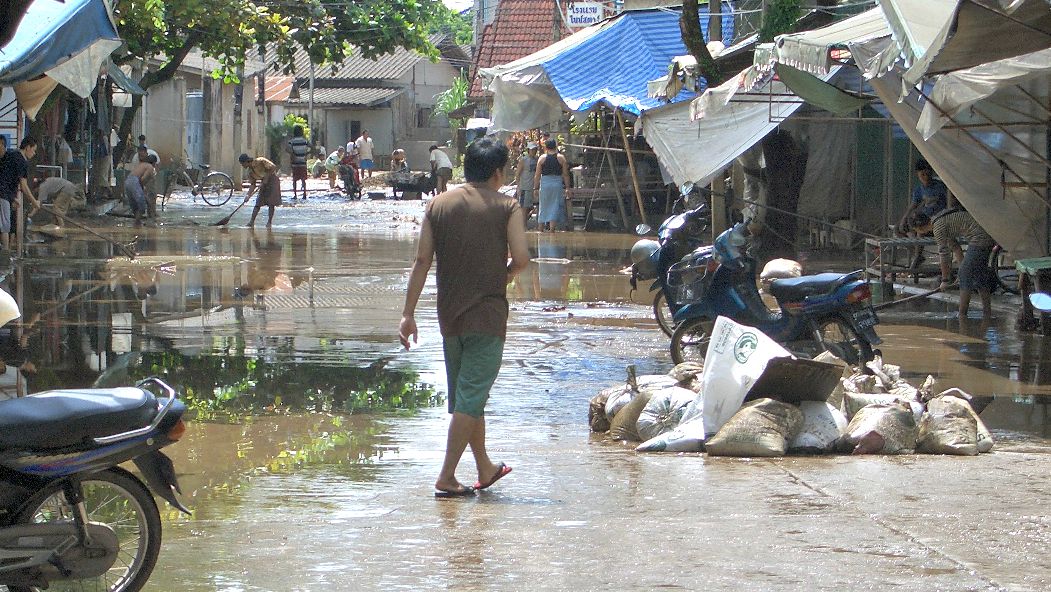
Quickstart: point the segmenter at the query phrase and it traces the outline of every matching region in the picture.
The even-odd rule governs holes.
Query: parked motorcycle
[[[655,280],[650,287],[650,292],[656,292],[653,301],[653,312],[659,326],[670,337],[674,329],[673,315],[681,306],[677,299],[677,292],[666,283],[668,270],[676,263],[704,244],[704,236],[710,225],[710,211],[705,203],[697,207],[669,217],[662,223],[657,232],[658,240],[644,239],[637,241],[631,250],[632,267],[631,286],[636,290],[638,280]],[[693,188],[692,184],[686,184],[681,189],[681,196],[676,204],[684,204]],[[645,225],[639,225],[636,230],[640,234],[647,234],[651,229]]]
[[[675,364],[705,357],[714,322],[718,316],[726,316],[739,323],[756,327],[792,351],[812,356],[825,350],[852,364],[867,362],[874,358],[873,346],[882,343],[874,328],[879,322],[871,303],[871,290],[861,271],[846,274],[828,273],[772,281],[769,291],[779,304],[779,310],[771,311],[762,300],[755,282],[755,261],[741,250],[747,242],[746,223],[740,223],[720,234],[712,246],[699,248],[670,269],[667,284],[676,291],[675,299],[680,305],[673,317],[676,327],[672,335],[671,354]]]
[[[45,589],[50,587],[130,592],[142,589],[157,562],[161,541],[161,520],[151,490],[179,510],[190,514],[174,495],[180,492],[172,461],[159,450],[177,441],[186,429],[181,418],[186,409],[174,390],[158,378],[150,378],[133,387],[50,391],[0,402],[0,585],[14,591]],[[138,477],[117,465],[131,460],[135,464],[148,486]],[[144,387],[152,387],[163,393],[160,397]]]

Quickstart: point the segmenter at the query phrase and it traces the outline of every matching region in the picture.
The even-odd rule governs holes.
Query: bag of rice
[[[838,450],[855,454],[908,454],[914,452],[918,431],[915,416],[908,404],[903,402],[888,404],[875,404],[864,407],[856,413],[847,426],[846,432],[837,445]]]
[[[636,427],[641,440],[649,440],[676,427],[680,422],[686,408],[697,396],[693,391],[677,386],[673,386],[654,391],[649,401],[639,416]]]
[[[969,408],[969,404],[962,399],[951,396],[943,396],[932,399],[927,406],[927,411],[920,420],[916,448],[917,452],[932,454],[962,455],[973,456],[978,454],[977,441],[977,424]]]
[[[838,440],[843,434],[847,426],[847,419],[841,411],[827,402],[811,401],[802,401],[799,406],[803,416],[802,426],[797,434],[793,437],[788,446],[788,451],[803,453],[825,453],[833,450]]]

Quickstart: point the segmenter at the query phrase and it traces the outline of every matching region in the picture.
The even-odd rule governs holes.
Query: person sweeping
[[[247,170],[251,183],[249,190],[246,195],[243,203],[247,203],[259,185],[259,190],[248,226],[253,227],[260,209],[264,205],[268,207],[268,218],[266,226],[271,228],[276,206],[281,205],[281,198],[280,183],[277,173],[278,167],[268,159],[261,157],[252,158],[246,154],[240,154],[239,159],[240,164]]]

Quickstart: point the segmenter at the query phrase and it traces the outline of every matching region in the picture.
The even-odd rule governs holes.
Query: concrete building
[[[375,145],[377,167],[387,166],[391,152],[396,148],[406,149],[410,165],[419,169],[427,160],[427,148],[434,143],[442,144],[452,139],[454,133],[445,117],[434,115],[436,96],[452,87],[455,80],[470,64],[470,56],[450,38],[439,35],[430,39],[440,51],[440,59],[435,63],[417,52],[400,48],[375,60],[366,58],[356,51],[340,65],[314,66],[313,119],[314,142],[330,150],[359,136],[363,129],[368,129]],[[296,55],[294,71],[288,76],[271,75],[266,82],[267,121],[271,124],[279,123],[290,112],[310,120],[310,66],[308,54],[301,49]]]

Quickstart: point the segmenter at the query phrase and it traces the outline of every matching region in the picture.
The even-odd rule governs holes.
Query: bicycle
[[[230,175],[220,171],[211,171],[210,165],[197,163],[195,167],[188,166],[184,163],[194,164],[187,154],[184,162],[172,161],[178,165],[173,170],[169,170],[161,202],[162,210],[170,197],[175,185],[189,187],[195,202],[198,195],[209,205],[218,207],[224,205],[232,198],[234,187],[234,182]],[[204,173],[203,179],[198,183],[194,183],[194,179],[200,177]]]
[[[989,264],[990,268],[995,272],[997,283],[997,287],[1005,293],[1015,294],[1019,294],[1019,273],[1014,264],[1014,260],[1008,258],[1007,253],[1001,245],[996,244],[993,249],[990,255]]]

